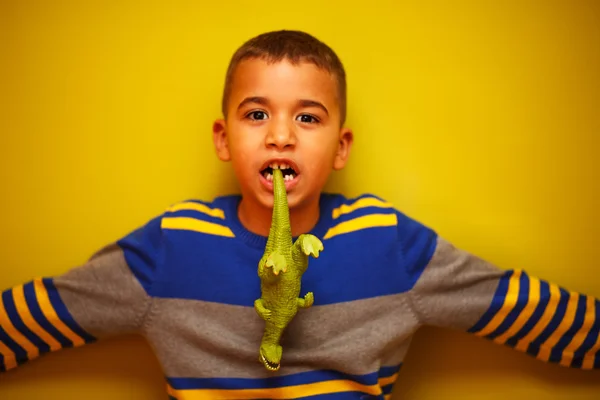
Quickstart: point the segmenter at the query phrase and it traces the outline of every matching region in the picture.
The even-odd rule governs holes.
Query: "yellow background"
[[[531,274],[600,298],[598,267],[600,164],[598,159],[600,127],[600,3],[593,1],[413,1],[373,1],[351,4],[346,1],[190,1],[186,2],[116,1],[2,1],[0,6],[0,220],[0,286],[7,288],[39,275],[52,276],[82,262],[95,250],[140,225],[172,203],[191,197],[206,199],[237,190],[229,165],[218,162],[211,143],[211,122],[217,118],[225,69],[233,50],[252,35],[279,28],[308,30],[331,45],[341,56],[349,76],[349,123],[357,137],[349,167],[332,179],[328,188],[351,196],[371,191],[393,202],[401,210],[432,227],[449,240],[505,268],[524,268]],[[600,373],[576,371],[545,364],[526,355],[465,334],[428,328],[418,332],[394,393],[401,399],[600,399]],[[136,338],[126,337],[49,355],[0,377],[0,399],[165,399],[163,375],[147,345]]]

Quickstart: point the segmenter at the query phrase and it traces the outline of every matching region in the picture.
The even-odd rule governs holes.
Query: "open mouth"
[[[261,352],[261,358],[264,364],[268,370],[272,371],[276,371],[280,368],[280,364],[276,363],[273,363],[266,359],[264,355]]]
[[[280,169],[284,178],[284,181],[291,181],[295,179],[298,174],[297,170],[294,166],[284,162],[279,163],[275,162],[269,164],[264,168],[260,172],[261,174],[267,181],[272,182],[273,180],[273,169]]]

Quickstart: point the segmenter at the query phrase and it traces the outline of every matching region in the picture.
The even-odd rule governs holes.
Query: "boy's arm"
[[[1,292],[0,300],[0,372],[13,369],[46,353],[72,347],[79,347],[103,338],[122,334],[138,332],[151,303],[151,299],[146,290],[153,280],[160,240],[160,221],[156,219],[114,244],[107,246],[92,256],[88,262],[57,277],[36,279]]]
[[[476,335],[527,353],[542,361],[558,363],[562,366],[585,369],[600,368],[600,302],[595,298],[561,288],[555,284],[532,277],[520,270],[503,271],[488,262],[457,248],[442,238],[437,238],[433,255],[429,262],[421,272],[411,293],[412,301],[418,317],[424,324],[446,327],[467,331]]]

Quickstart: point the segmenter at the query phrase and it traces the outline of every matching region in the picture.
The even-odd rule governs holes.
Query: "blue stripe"
[[[150,293],[155,278],[156,268],[160,258],[159,251],[162,248],[161,243],[163,239],[161,225],[162,217],[156,217],[143,226],[133,231],[117,241],[117,245],[122,249],[127,265],[143,287],[146,293]],[[193,248],[183,246],[188,252],[192,252]],[[189,237],[189,234],[182,237]]]
[[[74,319],[63,302],[51,278],[44,278],[42,281],[46,288],[49,297],[53,307],[59,317],[70,329],[81,337],[87,344],[96,340],[96,339],[82,328],[79,325]]]
[[[24,285],[24,292],[27,305],[33,317],[40,326],[60,343],[63,348],[73,347],[73,343],[55,328],[55,326],[50,323],[43,313],[38,303],[33,282],[30,282]]]
[[[394,366],[385,366],[380,368],[379,373],[379,378],[384,378],[392,376],[400,370],[402,366],[402,362],[398,365]]]
[[[10,350],[12,350],[15,355],[17,362],[22,361],[27,361],[27,355],[26,351],[9,336],[0,325],[0,342],[4,343]]]
[[[2,295],[2,299],[4,303],[5,310],[14,327],[38,349],[40,353],[46,353],[50,351],[50,347],[38,336],[27,327],[19,315],[15,305],[12,290],[7,290]]]
[[[240,378],[167,378],[170,385],[177,390],[204,389],[262,389],[275,388],[308,384],[325,381],[338,380],[351,380],[367,386],[378,384],[378,377],[377,373],[373,373],[365,375],[350,375],[335,371],[322,370],[320,371],[312,371],[290,375],[269,377],[262,379]]]
[[[593,368],[596,369],[600,369],[600,352],[598,352],[595,356],[595,360]]]
[[[584,294],[579,297],[578,304],[576,314],[572,326],[565,333],[552,350],[550,356],[549,361],[554,363],[559,362],[562,358],[564,350],[572,340],[574,336],[582,326],[584,321],[586,309],[587,298]]]
[[[402,365],[402,362],[400,365],[394,366],[382,367],[379,371],[379,378],[387,378],[392,376],[397,373],[401,369]],[[383,394],[386,395],[391,393],[394,386],[395,382],[389,384],[382,387]]]
[[[492,332],[485,337],[490,338],[488,339],[493,339],[507,331],[514,323],[525,307],[527,305],[529,296],[529,284],[530,286],[529,278],[524,272],[520,277],[519,294],[517,299],[517,303],[513,309],[509,313],[503,322]]]
[[[394,385],[394,383],[392,383],[387,385],[386,385],[382,387],[382,391],[384,395],[390,394],[392,392]]]
[[[563,319],[566,311],[568,301],[570,296],[568,292],[560,287],[560,300],[556,311],[553,317],[547,327],[543,331],[528,347],[527,352],[532,355],[537,356],[541,345],[552,335]]]
[[[6,370],[4,362],[4,357],[1,353],[0,356],[0,372],[5,372]]]
[[[469,329],[468,332],[473,333],[477,332],[484,328],[492,319],[502,307],[507,293],[510,278],[514,273],[514,271],[506,271],[500,279],[498,286],[490,306],[478,322]]]
[[[169,400],[176,400],[178,399],[174,397],[169,395]]]
[[[377,396],[368,394],[364,392],[354,391],[347,392],[341,392],[337,393],[321,394],[303,397],[298,397],[295,399],[310,400],[383,400],[383,395]]]
[[[596,300],[595,303],[595,318],[594,323],[590,329],[590,331],[586,338],[582,344],[574,353],[574,358],[571,367],[576,368],[581,368],[583,364],[583,359],[585,355],[592,347],[596,342],[600,333],[600,301]]]
[[[420,240],[418,246],[411,247],[410,249],[422,249],[417,252],[412,251],[407,254],[406,262],[410,263],[420,270],[423,271],[433,256],[435,252],[437,244],[437,235],[432,231],[420,231],[418,235],[413,235]]]
[[[160,217],[118,241],[118,245],[122,248],[128,265],[148,294],[154,297],[188,299],[251,307],[260,295],[260,281],[254,268],[232,273],[240,260],[259,260],[264,250],[265,237],[248,232],[238,220],[236,210],[240,200],[238,195],[217,199],[209,204],[223,210],[228,218],[226,223],[238,237],[243,237],[246,244],[223,237],[211,235],[197,235],[184,230],[160,230]],[[302,279],[303,292],[311,291],[315,293],[315,305],[326,305],[397,294],[411,290],[430,261],[437,244],[435,232],[391,207],[377,211],[398,219],[398,226],[360,230],[337,236],[324,243],[325,250],[318,258],[310,260],[308,269]],[[347,201],[341,196],[323,194],[320,201],[322,217],[311,232],[321,238],[331,226],[331,209]],[[158,270],[177,266],[169,277],[170,284],[154,281]],[[214,265],[215,259],[228,267],[217,272],[197,268],[198,264]],[[347,285],[339,285],[335,279],[323,279],[323,271],[327,271],[327,276],[345,276]],[[382,257],[375,268],[367,269],[362,267],[372,261],[375,255]],[[372,212],[372,208],[351,213],[353,217]],[[178,287],[177,294],[168,288]],[[198,246],[198,240],[202,241],[202,246]]]
[[[518,341],[526,336],[535,326],[539,321],[545,311],[550,300],[550,287],[547,281],[540,281],[540,293],[538,305],[529,319],[519,331],[512,337],[506,341],[506,345],[512,346],[512,347],[516,346]]]

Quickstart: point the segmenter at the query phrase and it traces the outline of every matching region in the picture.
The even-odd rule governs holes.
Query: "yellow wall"
[[[229,166],[219,164],[213,152],[210,133],[212,119],[219,116],[219,97],[226,64],[235,47],[251,36],[270,29],[299,28],[314,33],[339,51],[349,74],[349,124],[357,132],[351,165],[333,179],[328,189],[346,193],[375,192],[457,244],[506,268],[521,268],[572,289],[600,297],[597,250],[600,233],[600,160],[600,3],[593,1],[518,1],[428,2],[372,1],[349,7],[348,2],[216,1],[159,2],[139,1],[3,1],[0,5],[0,241],[0,286],[6,288],[36,276],[58,274],[86,259],[97,248],[138,226],[173,202],[190,197],[206,198],[236,190]],[[600,399],[600,373],[568,370],[543,363],[515,351],[462,334],[424,328],[417,336],[395,392],[403,399],[570,399]],[[149,348],[137,338],[124,338],[49,355],[0,378],[0,399],[164,399],[162,375]]]

